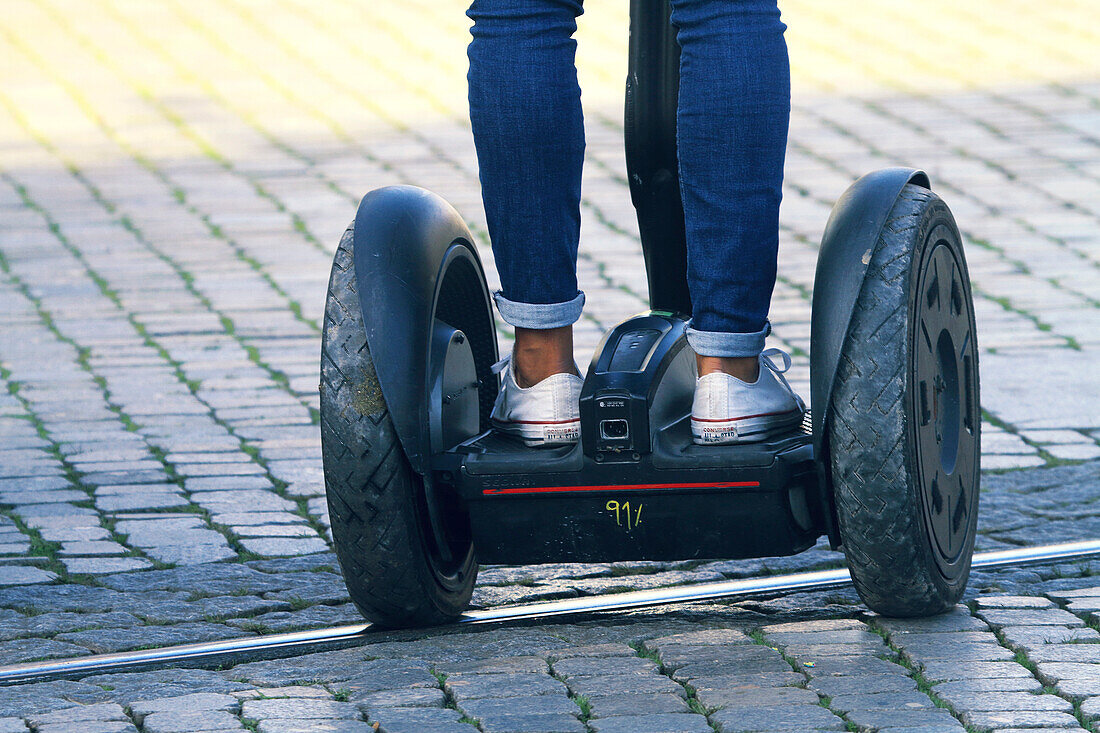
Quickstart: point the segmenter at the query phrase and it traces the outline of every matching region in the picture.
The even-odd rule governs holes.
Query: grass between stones
[[[1033,694],[1053,694],[1069,702],[1072,706],[1072,714],[1084,730],[1094,733],[1098,730],[1097,725],[1089,720],[1081,708],[1081,699],[1063,693],[1054,686],[1046,685],[1039,674],[1037,666],[1027,655],[1025,650],[1014,647],[1009,644],[1001,629],[994,629],[994,634],[999,644],[1014,653],[1014,661],[1024,667],[1042,684],[1041,690]],[[972,615],[975,610],[971,609]]]
[[[94,269],[80,251],[69,242],[48,212],[31,199],[27,191],[4,173],[4,178],[19,192],[25,204],[43,216],[59,241],[80,263],[104,296],[123,312],[148,347],[154,349],[172,368],[177,378],[209,412],[210,417],[241,442],[241,449],[263,468],[278,495],[296,503],[299,512],[324,539],[324,533],[318,520],[309,514],[306,499],[285,495],[286,484],[272,476],[266,463],[255,450],[226,423],[217,417],[216,410],[199,396],[199,382],[187,378],[183,368],[134,316],[126,311],[122,301],[103,276]],[[257,348],[238,335],[233,321],[216,309],[208,298],[195,288],[192,277],[177,263],[150,243],[139,228],[124,214],[117,219],[148,251],[175,271],[191,294],[209,311],[218,316],[224,330],[245,352],[250,360],[266,372],[273,382],[292,396],[308,410],[312,424],[319,424],[319,412],[291,389],[287,375],[266,363]],[[215,237],[225,242],[287,301],[291,310],[301,315],[301,308],[262,269],[260,263],[246,256],[208,216],[187,203],[186,192],[179,189],[154,165],[121,139],[94,110],[80,92],[48,69],[42,71],[57,79],[106,134],[130,154],[136,162],[165,183],[192,214],[201,219]],[[56,147],[30,126],[15,108],[10,108],[24,129],[50,152],[63,160],[74,176],[109,213],[117,214],[117,207],[69,161],[63,159]],[[244,561],[261,557],[247,552],[227,533],[227,541]],[[41,315],[48,316],[23,285],[23,293],[34,302]],[[52,331],[80,352],[81,348],[52,327]],[[308,319],[299,318],[318,333],[319,326]],[[42,62],[31,49],[23,49],[42,67]],[[110,404],[108,398],[108,406],[117,412],[125,424],[128,418]],[[139,429],[131,420],[126,427],[135,431]],[[83,367],[92,373],[85,356]],[[105,389],[105,382],[100,378],[99,382]]]
[[[578,718],[584,725],[587,731],[591,730],[588,723],[592,715],[591,702],[587,696],[579,695],[575,695],[568,687],[565,678],[558,673],[554,668],[554,664],[558,659],[555,657],[551,656],[546,659],[549,675],[566,686],[566,696],[577,705],[580,712]]]
[[[688,683],[677,680],[672,676],[674,671],[667,668],[661,659],[658,652],[647,647],[644,642],[633,642],[629,644],[638,657],[649,659],[656,663],[658,672],[682,687],[685,692],[685,699],[688,707],[691,712],[704,716],[711,729],[717,733],[719,729],[716,723],[710,720],[710,716],[720,708],[705,706],[697,697],[697,690]]]
[[[770,643],[762,630],[758,628],[751,631],[747,634],[755,644],[767,647],[778,652],[790,667],[792,671],[803,676],[803,682],[798,687],[809,690],[807,675],[804,668],[795,657],[787,654],[786,650]],[[858,726],[848,719],[846,715],[832,709],[830,705],[832,697],[818,693],[818,705],[826,709],[844,722],[846,731],[859,731]]]
[[[430,667],[429,672],[436,678],[439,689],[444,693],[444,707],[460,713],[460,717],[458,722],[473,725],[480,729],[480,721],[470,717],[459,707],[453,695],[446,688],[445,683],[448,675],[435,669],[434,667]]]

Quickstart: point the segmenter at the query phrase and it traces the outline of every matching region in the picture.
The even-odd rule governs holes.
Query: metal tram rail
[[[182,645],[152,649],[0,666],[0,686],[159,667],[182,662],[194,662],[209,665],[237,657],[267,659],[353,646],[383,632],[366,623],[305,631]],[[605,612],[628,611],[669,604],[727,599],[774,596],[795,592],[820,591],[850,585],[851,579],[847,569],[834,569],[619,593],[488,609],[468,612],[457,620],[456,624],[486,624]],[[992,569],[1086,559],[1100,556],[1100,539],[974,554],[973,569]]]

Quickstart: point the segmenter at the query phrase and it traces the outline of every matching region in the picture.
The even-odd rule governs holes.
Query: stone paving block
[[[275,512],[294,511],[295,505],[286,499],[277,495],[271,490],[256,490],[208,491],[195,491],[190,496],[190,500],[206,509],[212,513],[220,513],[239,512],[245,508],[251,508],[258,512]]]
[[[686,695],[684,688],[669,678],[655,674],[651,676],[641,675],[622,676],[614,675],[571,678],[565,681],[571,693],[578,696],[583,695],[592,700],[602,697],[615,695],[640,693],[651,694],[669,693],[679,695]]]
[[[258,555],[269,556],[282,556],[307,554],[325,551],[329,549],[327,544],[313,532],[313,537],[243,537],[240,541],[244,548]]]
[[[659,656],[665,668],[676,669],[690,664],[713,663],[739,663],[747,665],[772,664],[783,661],[782,655],[774,648],[758,645],[727,645],[723,644],[707,645],[691,645],[667,644],[660,647]]]
[[[991,691],[960,693],[953,693],[949,691],[940,692],[938,685],[936,691],[944,700],[957,709],[971,711],[999,711],[1008,710],[1031,711],[1053,711],[1072,712],[1072,705],[1066,700],[1051,694],[1032,694],[1028,692],[995,692]]]
[[[765,635],[771,643],[783,646],[798,646],[830,643],[847,645],[854,644],[880,644],[882,638],[865,629],[842,629],[837,631],[807,632],[771,632]]]
[[[776,673],[750,673],[692,677],[688,683],[696,690],[720,690],[736,688],[765,688],[802,685],[807,681],[803,675],[788,671]],[[849,678],[834,678],[838,680],[843,680]],[[673,675],[674,679],[680,680]]]
[[[993,678],[983,678],[940,683],[933,686],[933,691],[945,699],[953,695],[963,695],[993,692],[1039,692],[1043,686],[1035,677],[1027,677]]]
[[[462,714],[456,710],[446,708],[402,707],[381,708],[367,717],[368,723],[373,724],[379,724],[379,731],[392,731],[392,733],[410,733],[428,730],[435,730],[440,727],[457,725]],[[471,726],[465,726],[462,733],[469,733],[475,729]]]
[[[268,687],[244,689],[230,693],[239,700],[277,698],[309,698],[327,700],[332,699],[333,694],[323,687],[310,685],[288,685],[280,687]]]
[[[646,694],[626,694],[601,697],[590,700],[591,717],[596,718],[630,715],[650,715],[662,713],[682,713],[690,711],[685,699],[674,693],[648,693]]]
[[[259,722],[256,729],[260,733],[375,733],[376,729],[364,722],[351,720],[325,721],[314,719],[268,719]],[[466,727],[466,731],[472,731],[472,728]]]
[[[686,681],[704,677],[757,674],[758,675],[783,675],[790,671],[790,665],[777,654],[774,658],[756,662],[749,662],[733,659],[684,664],[675,668],[672,677],[678,681]]]
[[[230,618],[225,621],[227,625],[263,633],[277,633],[302,629],[347,625],[361,623],[363,619],[359,611],[349,602],[338,606],[318,605],[295,611],[278,611],[252,616],[244,614],[245,618]]]
[[[254,524],[235,525],[231,527],[234,535],[244,538],[258,538],[267,537],[290,538],[317,538],[317,531],[303,521],[298,523],[264,524]],[[296,552],[291,554],[309,554]]]
[[[1076,727],[1037,727],[1033,728],[996,728],[997,733],[1087,733],[1084,728]]]
[[[685,632],[646,640],[643,644],[647,650],[658,651],[663,645],[670,644],[697,645],[726,644],[753,644],[752,639],[739,629],[708,629],[700,631]]]
[[[1088,680],[1096,684],[1100,690],[1100,664],[1082,664],[1071,661],[1041,661],[1035,665],[1037,677],[1050,685],[1057,685],[1065,680]]]
[[[124,721],[84,721],[79,724],[80,733],[137,733],[137,728],[131,723]],[[36,733],[72,733],[74,725],[70,722],[44,725],[35,729]]]
[[[88,496],[85,492],[73,489],[41,490],[37,489],[31,490],[10,489],[0,491],[0,503],[11,504],[51,503],[60,502],[76,502],[88,500]]]
[[[825,676],[812,678],[808,684],[810,688],[824,695],[831,697],[872,693],[901,693],[917,689],[916,681],[905,675],[893,673],[889,674],[856,674],[848,676]]]
[[[80,733],[139,733],[132,723],[122,720],[98,720],[96,721],[80,721],[79,726]],[[53,723],[36,727],[35,733],[73,733],[73,722],[66,723]]]
[[[996,712],[961,712],[961,718],[964,724],[981,729],[999,729],[1007,727],[1024,728],[1079,728],[1079,724],[1075,717],[1067,713],[1046,711],[1042,712],[1016,711]]]
[[[955,645],[946,644],[941,646],[931,648],[907,644],[901,648],[906,657],[919,667],[923,667],[925,662],[941,661],[951,661],[959,663],[968,662],[1014,661],[1014,653],[1010,650],[993,643],[975,643]]]
[[[503,696],[518,697],[548,694],[566,694],[565,685],[548,674],[531,674],[527,673],[505,674],[483,673],[485,674],[460,673],[448,677],[444,684],[444,689],[461,703],[465,699],[490,698]]]
[[[224,536],[216,532],[210,530],[200,535],[196,533],[190,537],[195,540],[194,544],[185,540],[185,544],[177,544],[143,547],[144,552],[151,557],[161,562],[171,564],[198,565],[237,558],[237,553],[230,548]]]
[[[78,656],[83,656],[91,652],[87,647],[54,639],[27,639],[0,642],[0,659],[3,659],[5,664],[12,664],[47,659],[57,659]]]
[[[235,716],[223,711],[195,710],[188,711],[182,710],[149,713],[143,720],[143,730],[147,733],[191,733],[195,731],[232,731],[245,730],[240,720]]]
[[[777,687],[773,688],[741,688],[709,690],[696,690],[696,697],[707,707],[741,708],[772,707],[803,704],[818,705],[819,697],[815,691],[794,687]]]
[[[242,717],[260,720],[271,718],[300,719],[358,719],[359,709],[352,703],[316,698],[268,698],[247,700],[242,703],[241,710]]]
[[[853,656],[849,657],[826,657],[815,660],[799,660],[801,669],[815,678],[828,675],[875,674],[905,674],[905,669],[898,664],[871,656]]]
[[[150,591],[201,590],[206,594],[223,595],[244,592],[255,595],[285,590],[294,586],[295,580],[289,576],[262,572],[241,564],[223,564],[204,567],[181,567],[134,574],[130,573],[104,577],[98,580],[107,587],[130,594],[144,594]]]
[[[980,619],[973,617],[965,606],[958,606],[949,612],[925,618],[898,619],[876,616],[871,617],[872,623],[892,634],[943,632],[968,631],[989,631],[988,625]]]
[[[184,487],[187,492],[225,491],[237,491],[253,489],[270,490],[274,487],[266,476],[250,475],[236,475],[234,476],[223,476],[189,477],[184,479]]]
[[[992,678],[1000,679],[1030,677],[1030,672],[1024,666],[1011,662],[980,662],[945,660],[923,660],[922,664],[924,676],[931,681],[940,681],[947,682],[959,680],[966,680]]]
[[[845,730],[845,722],[839,717],[818,705],[795,705],[780,707],[763,707],[752,709],[739,708],[727,710],[720,710],[711,715],[710,719],[721,733],[749,733],[781,731],[834,730]]]
[[[1080,703],[1080,710],[1086,719],[1093,722],[1100,719],[1100,696],[1093,696]]]
[[[820,619],[765,625],[759,630],[768,635],[780,633],[804,633],[850,631],[866,631],[866,625],[858,619],[847,618],[839,619]]]
[[[239,713],[241,708],[239,700],[232,695],[217,693],[192,693],[192,694],[133,702],[128,706],[133,720],[140,725],[146,716],[155,713],[181,711],[221,711],[233,714]]]
[[[635,733],[642,730],[659,730],[665,733],[712,733],[712,729],[704,716],[695,714],[666,714],[612,717],[592,720],[588,724],[595,733]]]
[[[1058,644],[1068,642],[1086,642],[1091,643],[1100,642],[1100,632],[1091,628],[1068,628],[1064,626],[1003,626],[1001,631],[1008,645],[1028,650],[1032,648],[1052,644]]]
[[[588,729],[581,721],[569,714],[546,714],[544,715],[491,717],[479,720],[480,728],[487,733],[586,733]]]
[[[920,709],[934,707],[931,699],[926,695],[915,690],[904,692],[884,692],[868,694],[861,694],[839,695],[830,698],[829,708],[837,712],[842,713],[859,710],[897,710]]]
[[[109,494],[98,496],[95,500],[96,508],[104,512],[120,512],[140,510],[159,509],[186,506],[190,502],[178,493],[164,493],[144,493]]]
[[[33,683],[0,689],[0,717],[25,717],[53,712],[78,706],[108,701],[107,692],[92,684],[67,680],[38,683]]]
[[[379,710],[390,708],[404,708],[408,707],[423,708],[442,708],[445,703],[445,696],[443,690],[436,688],[415,688],[411,689],[397,689],[372,692],[361,696],[357,702],[358,707],[369,715],[380,714]]]
[[[885,727],[880,727],[879,733],[965,733],[966,730],[961,723],[956,722],[955,724],[945,723],[935,723],[931,725],[905,725]]]
[[[287,511],[265,511],[249,512],[231,511],[229,512],[214,512],[210,518],[213,523],[234,527],[238,529],[251,525],[272,527],[276,525],[301,525],[308,528],[305,518]]]
[[[452,663],[441,663],[434,665],[435,669],[448,675],[462,672],[479,673],[549,673],[549,666],[546,659],[539,656],[527,655],[524,656],[482,659]]]
[[[151,646],[159,647],[248,636],[249,632],[213,623],[185,623],[165,626],[144,626],[129,628],[96,629],[58,634],[54,640],[81,645],[97,653],[109,653]]]
[[[142,558],[132,557],[65,557],[60,560],[70,574],[83,574],[98,575],[143,569],[152,567],[152,563]]]
[[[56,724],[69,724],[99,721],[117,721],[130,722],[122,706],[116,703],[106,702],[69,707],[61,711],[43,714],[36,714],[27,716],[27,721],[34,727]]]
[[[979,616],[995,628],[1055,625],[1070,627],[1079,627],[1084,625],[1083,621],[1067,611],[1055,608],[1046,608],[1035,610],[1010,608],[1012,609],[987,609],[979,611]]]
[[[851,643],[834,643],[791,644],[783,647],[788,654],[810,661],[823,657],[837,657],[872,656],[890,654],[891,650],[886,645],[883,639],[876,635],[873,640]]]
[[[140,619],[131,614],[123,612],[97,613],[73,613],[69,612],[41,613],[29,616],[8,611],[11,615],[0,614],[0,639],[14,639],[24,637],[50,637],[62,632],[91,628],[132,627],[142,624]]]
[[[468,717],[481,720],[505,718],[511,716],[536,717],[551,715],[566,715],[575,716],[580,714],[580,710],[574,701],[562,695],[535,695],[529,696],[467,699],[460,704],[462,710]]]
[[[649,659],[637,657],[620,657],[606,658],[575,658],[556,661],[553,665],[554,673],[559,676],[568,678],[572,677],[614,675],[644,674],[649,675],[657,673],[657,664]]]
[[[58,575],[50,571],[31,566],[17,565],[0,566],[0,586],[21,586],[34,584],[49,583],[57,579]]]
[[[948,710],[934,707],[927,708],[888,710],[853,710],[846,713],[848,719],[863,729],[880,729],[889,727],[942,725],[950,726],[957,722]]]
[[[58,555],[62,557],[69,556],[103,556],[122,555],[127,552],[126,548],[117,542],[104,540],[86,541],[64,541]]]

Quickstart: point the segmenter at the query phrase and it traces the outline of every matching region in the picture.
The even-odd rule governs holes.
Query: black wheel
[[[961,597],[968,579],[975,538],[979,493],[980,421],[977,351],[971,290],[958,230],[948,207],[932,191],[908,184],[893,207],[871,260],[843,350],[832,395],[828,435],[832,480],[843,547],[858,594],[871,609],[886,616],[910,617],[935,614],[951,608]]]
[[[367,344],[357,290],[353,253],[353,226],[348,226],[335,255],[329,283],[322,340],[320,399],[323,463],[333,539],[350,596],[365,617],[376,624],[393,627],[439,624],[461,615],[472,594],[478,568],[465,514],[447,495],[432,495],[438,503],[437,526],[432,528],[425,485],[411,468],[400,444],[378,382]]]

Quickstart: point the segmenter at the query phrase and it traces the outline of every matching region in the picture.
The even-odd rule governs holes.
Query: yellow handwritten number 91
[[[606,503],[605,510],[609,512],[614,512],[617,526],[624,526],[628,530],[635,528],[639,525],[643,506],[639,503],[633,512],[629,501],[625,501],[621,503],[615,500],[610,500]]]

